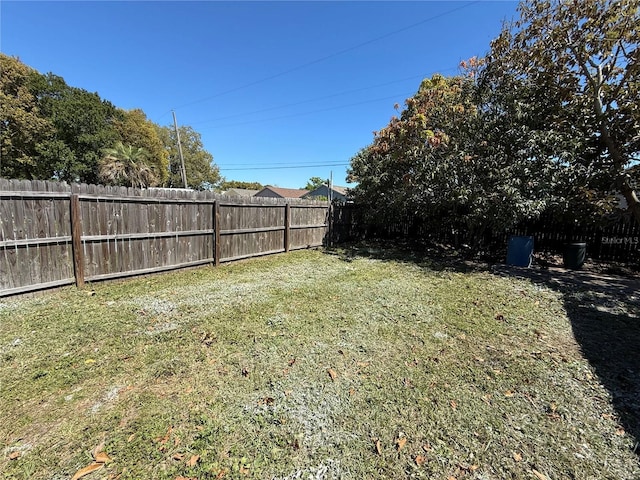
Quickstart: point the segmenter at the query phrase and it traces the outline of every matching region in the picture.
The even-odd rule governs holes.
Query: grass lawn
[[[68,288],[35,296],[0,300],[0,478],[62,480],[93,464],[97,470],[84,479],[195,479],[236,478],[303,479],[337,478],[524,479],[640,479],[636,440],[624,427],[610,393],[576,341],[563,294],[532,282],[479,271],[462,272],[433,266],[426,260],[345,251],[301,251],[212,268],[203,268],[114,283],[97,283],[83,290]],[[626,314],[637,319],[638,310]]]

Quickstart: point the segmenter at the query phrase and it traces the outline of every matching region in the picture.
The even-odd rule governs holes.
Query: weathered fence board
[[[319,208],[316,206],[303,206],[291,205],[291,212],[290,231],[289,235],[290,249],[295,249],[306,248],[323,245],[326,236],[328,232],[329,220],[328,216],[329,212],[327,208]]]
[[[291,249],[321,245],[326,235],[328,203],[324,202],[274,199],[233,199],[211,193],[155,189],[142,190],[129,188],[0,179],[0,296],[9,295],[75,283],[80,287],[87,281],[112,279],[204,264],[212,264],[285,251],[285,242],[291,239]],[[285,211],[290,212],[290,223],[285,222]]]
[[[46,182],[35,182],[0,179],[0,292],[9,294],[26,292],[34,289],[35,285],[57,286],[69,284],[74,282],[71,247],[70,206],[70,187],[65,184],[50,184]]]

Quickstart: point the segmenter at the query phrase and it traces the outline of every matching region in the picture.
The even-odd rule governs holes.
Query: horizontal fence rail
[[[291,199],[231,198],[209,192],[197,192],[156,189],[138,189],[52,182],[0,179],[0,297],[72,284],[82,286],[85,282],[121,278],[207,264],[219,265],[224,262],[324,245],[329,233],[329,204],[325,202]]]

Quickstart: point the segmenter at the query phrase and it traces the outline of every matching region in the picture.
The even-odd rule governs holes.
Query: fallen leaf
[[[105,444],[105,435],[103,432],[103,436],[101,442],[92,450],[91,454],[93,458],[97,461],[96,458],[101,452],[103,452]],[[100,463],[105,463],[103,462],[97,462]]]
[[[330,368],[327,371],[333,382],[337,377],[337,373],[334,369]]]
[[[357,362],[356,366],[363,368],[369,366],[369,362]]]
[[[378,455],[382,455],[382,446],[380,440],[376,440],[375,445],[376,451]]]
[[[349,393],[350,397],[351,396],[355,395],[355,390],[354,388],[350,388]]]
[[[615,432],[617,436],[623,436],[625,433],[625,429],[622,427],[618,427]]]
[[[504,396],[507,397],[512,397],[514,396],[514,392],[510,390],[508,390],[504,392]]]
[[[242,475],[248,475],[250,472],[249,468],[243,467],[245,466],[240,466],[239,471]]]
[[[521,454],[517,452],[513,452],[513,458],[516,462],[520,462],[522,460],[522,456]]]
[[[102,451],[100,451],[94,455],[94,459],[96,463],[107,463],[112,460],[111,459],[108,455],[108,454]]]
[[[171,425],[168,429],[166,434],[162,437],[158,437],[156,440],[157,442],[162,444],[167,442],[172,432],[173,428]]]
[[[453,410],[456,410],[457,408],[457,404],[453,399],[451,402],[450,400],[450,405]]]
[[[226,475],[227,471],[226,469],[221,469],[216,476],[217,479],[221,479]]]
[[[15,452],[10,453],[8,457],[10,461],[11,460],[15,460],[18,459],[21,455],[22,454],[18,451],[13,451]]]
[[[532,473],[540,480],[547,480],[547,477],[541,473],[536,470],[537,469],[532,469]]]
[[[128,437],[127,442],[130,443],[135,438],[136,434],[134,433],[133,433]]]
[[[187,462],[187,466],[192,467],[196,465],[200,459],[200,456],[198,455],[192,455],[190,459]]]
[[[95,462],[77,471],[75,475],[73,476],[71,480],[77,480],[85,476],[102,468],[105,465],[102,463],[95,463]]]
[[[396,440],[397,447],[398,451],[402,450],[406,444],[407,440],[405,437],[401,437]]]
[[[425,457],[421,455],[417,455],[415,458],[415,462],[417,466],[421,466],[426,462],[426,458]]]
[[[182,461],[184,459],[185,455],[181,453],[177,453],[172,456],[172,459],[178,461]]]
[[[426,444],[422,446],[422,449],[426,452],[428,452],[432,450],[431,446],[428,444]]]

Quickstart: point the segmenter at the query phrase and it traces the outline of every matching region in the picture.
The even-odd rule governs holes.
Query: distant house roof
[[[332,188],[334,191],[346,196],[348,187],[345,187],[333,185]]]
[[[300,198],[306,194],[309,190],[299,189],[292,189],[269,186],[267,186],[255,194],[255,196],[260,197],[285,198]]]
[[[326,199],[329,195],[329,190],[327,185],[322,185],[304,195],[304,198],[325,197]],[[333,185],[331,191],[332,189],[332,198],[342,201],[346,201],[347,197],[347,187],[337,186]]]
[[[224,194],[232,196],[251,197],[255,195],[255,194],[259,192],[259,190],[255,190],[238,188],[231,188],[224,192]]]

